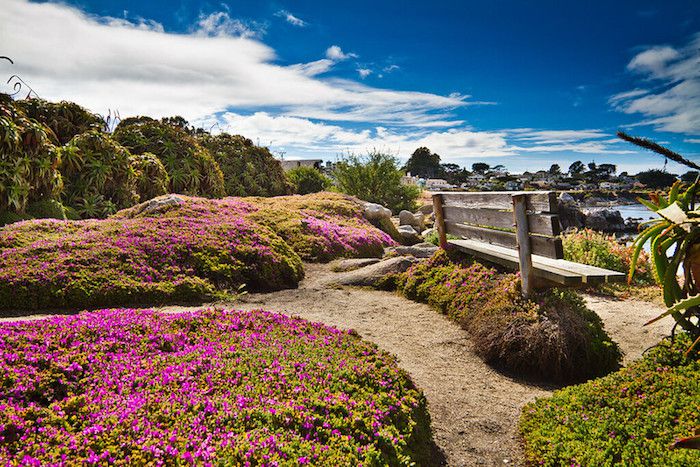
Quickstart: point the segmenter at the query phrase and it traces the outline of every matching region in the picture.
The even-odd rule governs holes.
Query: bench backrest
[[[440,235],[450,234],[460,237],[511,248],[518,249],[518,238],[529,239],[528,253],[558,259],[563,258],[562,240],[558,236],[561,232],[556,194],[548,191],[528,191],[526,192],[442,192],[433,195],[434,208],[438,230],[445,229]],[[513,207],[519,203],[523,205],[518,209]]]

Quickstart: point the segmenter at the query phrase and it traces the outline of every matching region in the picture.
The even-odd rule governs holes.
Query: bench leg
[[[530,298],[533,288],[533,281],[530,238],[529,235],[529,228],[527,214],[526,199],[525,195],[519,194],[512,197],[518,247],[522,294],[526,298]]]

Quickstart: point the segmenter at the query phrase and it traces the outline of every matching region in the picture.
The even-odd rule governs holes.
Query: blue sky
[[[614,163],[631,172],[664,165],[662,159],[614,139],[616,129],[651,137],[696,160],[700,159],[700,1],[533,2],[499,1],[354,1],[350,2],[304,1],[287,2],[105,1],[29,2],[25,0],[4,0],[0,16],[0,54],[14,58],[15,66],[3,65],[6,74],[18,73],[44,98],[74,100],[100,113],[117,108],[123,116],[142,114],[160,116],[179,114],[202,126],[244,134],[288,158],[315,157],[332,160],[346,151],[363,152],[374,147],[405,158],[418,146],[427,145],[446,161],[467,165],[477,161],[504,165],[515,172],[544,168],[555,162],[565,167],[576,160]],[[669,163],[668,170],[682,173],[685,169]]]

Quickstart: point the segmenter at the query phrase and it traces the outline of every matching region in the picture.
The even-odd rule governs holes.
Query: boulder
[[[379,258],[354,258],[350,259],[336,260],[331,266],[331,270],[335,272],[346,272],[354,270],[370,265],[375,264],[381,261]]]
[[[397,242],[401,243],[403,238],[392,221],[390,217],[384,217],[377,220],[370,221],[373,225],[386,233],[390,236]]]
[[[161,212],[173,206],[185,203],[185,199],[181,196],[177,194],[167,194],[149,200],[122,211],[122,214],[126,217],[132,218],[138,216],[146,216]]]
[[[399,226],[398,230],[400,237],[400,242],[404,245],[411,245],[422,242],[423,240],[419,234],[412,226],[408,225]]]
[[[574,229],[579,229],[584,227],[586,223],[586,215],[578,208],[576,204],[572,204],[566,203],[559,199],[558,207],[560,223],[563,230]]]
[[[407,225],[413,227],[418,233],[422,232],[425,228],[424,215],[420,213],[415,214],[403,209],[399,214],[399,225],[402,226]]]
[[[625,222],[618,210],[602,209],[600,210],[590,211],[586,214],[585,221],[585,226],[591,229],[604,232],[620,232],[626,230]]]
[[[577,203],[574,197],[568,193],[566,192],[562,192],[559,196],[559,201],[564,204],[567,205],[576,205]]]
[[[391,217],[391,211],[387,208],[378,204],[372,203],[366,203],[364,207],[364,216],[367,220],[372,221],[378,221],[382,219],[389,218]]]
[[[405,271],[412,265],[420,260],[412,257],[400,256],[381,261],[375,264],[370,265],[351,271],[340,274],[330,280],[329,284],[335,285],[352,286],[372,286],[376,284],[387,275],[400,273]]]
[[[412,246],[401,246],[389,248],[386,250],[388,254],[394,253],[400,256],[412,256],[418,258],[428,258],[432,257],[434,253],[438,251],[438,247],[430,243],[423,242]]]

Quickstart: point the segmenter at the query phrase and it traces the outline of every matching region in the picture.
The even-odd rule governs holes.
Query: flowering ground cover
[[[384,246],[393,244],[391,238],[361,218],[361,208],[357,202],[341,195],[327,194],[273,198],[227,198],[214,200],[181,196],[180,204],[162,204],[159,208],[144,210],[142,205],[124,210],[105,220],[72,221],[38,220],[13,224],[0,230],[0,309],[31,309],[165,303],[205,300],[244,284],[249,291],[261,291],[295,287],[303,276],[302,258],[309,260],[328,260],[340,256],[381,256]]]
[[[693,436],[700,423],[700,361],[696,358],[685,358],[683,354],[691,341],[681,333],[674,346],[664,341],[640,360],[617,372],[581,385],[568,387],[554,393],[552,397],[539,400],[524,407],[521,416],[520,425],[527,461],[533,464],[553,466],[564,465],[700,466],[700,451],[688,449],[669,449],[674,440]]]
[[[338,465],[429,465],[432,444],[425,398],[391,356],[346,331],[262,311],[253,312],[205,310],[193,313],[164,315],[148,310],[116,309],[29,322],[0,324],[0,463],[6,465],[301,465],[305,464]]]
[[[409,299],[430,304],[465,328],[472,335],[475,342],[474,351],[486,361],[522,376],[528,375],[553,381],[578,381],[606,374],[618,368],[622,353],[607,334],[599,317],[586,307],[581,297],[572,291],[552,289],[539,292],[530,300],[523,299],[517,274],[503,273],[460,255],[439,250],[429,261],[412,266],[404,273],[387,278],[383,286],[387,288],[396,288]]]

